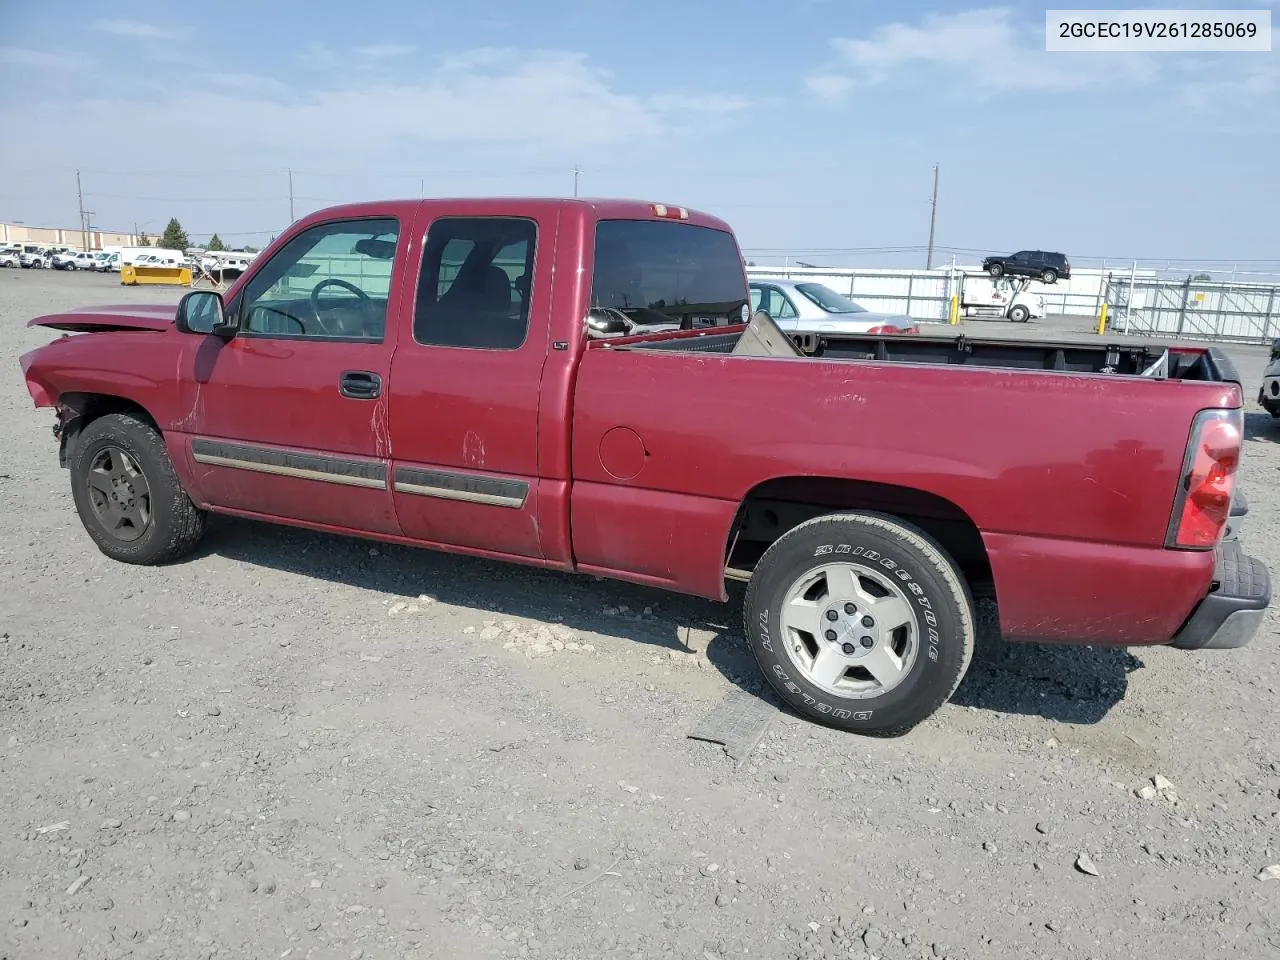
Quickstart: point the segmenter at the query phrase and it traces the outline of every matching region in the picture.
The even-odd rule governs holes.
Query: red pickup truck
[[[768,682],[800,715],[848,730],[895,735],[921,722],[952,695],[972,658],[975,598],[994,597],[1006,639],[1224,649],[1249,643],[1271,599],[1268,569],[1242,551],[1230,527],[1242,437],[1242,388],[1232,365],[1215,349],[1006,341],[934,336],[782,334],[766,313],[751,315],[744,262],[731,229],[717,218],[670,205],[575,198],[378,201],[320,210],[289,227],[226,292],[190,291],[177,306],[91,308],[30,321],[68,334],[20,358],[35,405],[52,408],[77,510],[89,535],[108,557],[158,565],[193,550],[209,511],[626,580],[725,601],[730,580],[745,580],[745,638]]]

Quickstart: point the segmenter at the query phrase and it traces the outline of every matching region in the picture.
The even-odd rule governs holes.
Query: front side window
[[[821,284],[815,283],[802,283],[796,285],[796,289],[809,300],[828,313],[847,314],[868,312],[861,305]]]
[[[293,238],[247,283],[241,305],[242,329],[252,334],[303,337],[381,341],[385,335],[391,276],[398,244],[399,224],[394,218],[339,221],[314,225]]]
[[[414,316],[414,340],[424,345],[510,350],[518,349],[527,337],[537,229],[533,220],[505,217],[446,217],[432,222],[425,241]]]
[[[712,228],[672,221],[602,220],[597,224],[591,306],[595,308],[614,308],[640,324],[679,322],[683,329],[741,323],[749,295],[741,256],[732,234]]]

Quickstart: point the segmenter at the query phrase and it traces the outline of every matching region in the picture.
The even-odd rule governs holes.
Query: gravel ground
[[[1276,957],[1280,949],[1280,882],[1258,876],[1280,860],[1280,755],[1272,705],[1280,682],[1274,614],[1251,649],[1223,654],[1003,645],[989,637],[952,704],[904,739],[859,739],[779,714],[744,766],[686,734],[735,687],[759,688],[739,640],[736,608],[596,581],[237,521],[219,521],[198,557],[162,570],[109,562],[82,533],[56,454],[49,413],[32,409],[15,357],[49,337],[23,326],[33,314],[87,303],[177,299],[178,290],[122,290],[111,277],[0,271],[0,441],[6,451],[0,479],[0,958],[708,958]],[[1244,534],[1251,549],[1280,571],[1277,426],[1251,404],[1243,476],[1253,509]],[[1088,318],[1027,326],[1013,334],[1080,333]],[[1263,352],[1232,348],[1254,394]],[[1012,327],[967,323],[965,330],[1005,335]]]

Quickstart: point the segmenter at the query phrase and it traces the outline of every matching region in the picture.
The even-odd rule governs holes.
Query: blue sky
[[[634,196],[704,208],[731,221],[747,251],[761,262],[784,252],[818,263],[923,264],[934,162],[941,164],[937,258],[1027,247],[1064,250],[1078,264],[1098,257],[1280,263],[1277,157],[1280,144],[1280,54],[1065,54],[1044,52],[1044,5],[796,0],[789,3],[589,0],[535,3],[492,0],[467,14],[465,4],[221,2],[147,8],[147,5],[0,4],[0,131],[0,219],[76,227],[75,168],[96,226],[159,231],[175,215],[197,241],[217,230],[227,242],[260,244],[289,222],[288,169],[293,168],[296,215],[333,202],[389,196],[570,193],[578,165],[583,195]]]

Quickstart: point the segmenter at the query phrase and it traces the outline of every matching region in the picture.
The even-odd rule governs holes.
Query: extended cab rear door
[[[411,317],[406,317],[392,365],[393,499],[403,534],[430,543],[534,560],[564,561],[545,552],[540,531],[540,509],[557,513],[567,502],[566,482],[539,480],[539,407],[543,370],[548,357],[554,255],[559,208],[553,204],[507,200],[498,207],[454,201],[446,209],[426,204],[416,229],[409,273],[416,290]]]
[[[192,358],[192,414],[184,426],[199,492],[210,503],[233,511],[370,532],[399,533],[388,488],[389,436],[386,396],[394,339],[387,317],[394,316],[399,290],[395,256],[414,209],[410,204],[402,217],[392,212],[323,220],[305,227],[262,263],[227,305],[228,319],[237,318],[240,330],[229,342],[211,335],[199,342]]]

